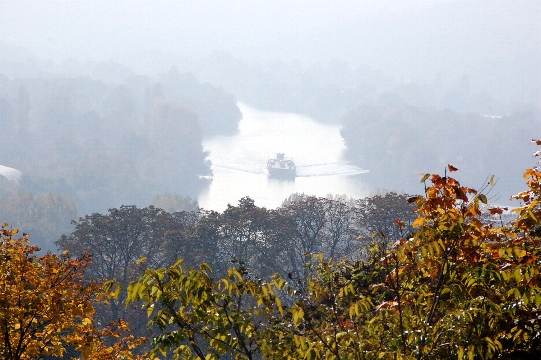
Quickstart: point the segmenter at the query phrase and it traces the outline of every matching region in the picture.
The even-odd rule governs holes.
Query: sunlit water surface
[[[285,198],[296,192],[319,196],[334,195],[346,195],[355,199],[368,195],[368,188],[362,184],[362,175],[365,171],[342,160],[341,155],[345,148],[337,126],[322,125],[305,116],[294,114],[261,111],[239,103],[243,118],[239,124],[239,133],[233,136],[221,136],[208,139],[203,142],[204,149],[209,152],[209,159],[212,163],[213,179],[207,191],[201,194],[197,200],[202,208],[223,211],[229,204],[236,205],[241,197],[248,196],[254,199],[256,205],[271,208],[279,207]],[[266,172],[266,165],[268,157],[274,157],[277,152],[284,152],[286,157],[293,160],[297,167],[297,177],[293,180],[281,180],[269,178]]]

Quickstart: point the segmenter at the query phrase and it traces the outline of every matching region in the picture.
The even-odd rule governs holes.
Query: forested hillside
[[[201,144],[203,136],[235,133],[241,115],[233,96],[208,84],[200,84],[190,75],[183,75],[174,68],[157,79],[132,75],[119,84],[114,81],[93,80],[89,77],[68,77],[48,73],[40,77],[9,79],[0,75],[0,128],[4,136],[0,163],[19,169],[24,174],[18,187],[2,178],[0,188],[1,194],[28,193],[52,193],[74,199],[80,212],[84,214],[126,204],[148,205],[154,196],[166,193],[176,193],[195,197],[206,183],[201,177],[210,175],[210,165]]]
[[[541,112],[533,108],[528,111],[519,112],[506,116],[492,116],[480,114],[476,112],[462,113],[449,110],[428,110],[413,106],[398,97],[390,97],[358,108],[344,116],[341,132],[347,148],[346,157],[363,168],[371,170],[363,179],[374,187],[382,184],[398,191],[412,192],[416,188],[421,174],[428,172],[441,172],[449,162],[457,166],[464,181],[480,188],[491,174],[498,180],[498,185],[491,194],[497,201],[506,202],[509,197],[520,190],[522,184],[520,178],[507,175],[511,173],[520,173],[531,166],[536,161],[525,156],[531,151],[530,138],[537,133],[541,125]]]

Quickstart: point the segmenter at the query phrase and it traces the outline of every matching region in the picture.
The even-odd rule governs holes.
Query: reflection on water
[[[330,194],[345,194],[350,197],[359,198],[367,195],[367,189],[361,182],[363,170],[341,161],[341,154],[345,148],[338,127],[319,124],[307,117],[296,114],[265,112],[251,108],[243,104],[238,105],[244,117],[239,124],[239,133],[233,136],[219,136],[205,140],[203,144],[205,150],[210,152],[209,158],[212,162],[213,179],[207,191],[199,196],[198,202],[202,208],[223,211],[229,204],[236,205],[240,197],[249,196],[255,200],[256,205],[274,208],[280,205],[285,198],[296,192],[319,196]],[[297,177],[293,180],[284,180],[268,178],[265,170],[267,159],[279,152],[285,153],[286,157],[293,160],[297,167]]]

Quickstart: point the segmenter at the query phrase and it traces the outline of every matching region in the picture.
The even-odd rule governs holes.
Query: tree
[[[172,215],[151,206],[147,208],[140,209],[135,206],[123,206],[118,209],[110,209],[108,215],[96,214],[88,215],[73,222],[75,229],[70,235],[63,235],[56,243],[61,250],[66,250],[75,255],[80,256],[86,252],[90,253],[92,257],[92,262],[86,270],[86,277],[90,279],[102,279],[115,280],[125,288],[129,282],[141,275],[145,269],[136,264],[139,258],[145,257],[149,266],[157,267],[164,266],[169,249],[166,240],[166,233],[180,226],[171,217]],[[123,293],[118,299],[111,299],[108,306],[100,308],[99,314],[101,322],[106,323],[122,318],[129,320],[137,334],[142,335],[144,327],[141,321],[141,315],[138,309],[126,309],[122,304],[125,297]]]
[[[44,355],[60,356],[65,352],[67,344],[62,335],[64,331],[72,331],[80,325],[78,323],[91,316],[93,312],[92,301],[94,292],[98,289],[96,285],[86,285],[83,278],[84,270],[90,261],[88,256],[73,260],[65,255],[59,256],[48,254],[39,258],[34,255],[38,248],[31,246],[25,238],[14,239],[13,235],[17,234],[18,230],[7,230],[4,224],[0,232],[1,238],[0,286],[2,290],[0,294],[1,311],[0,326],[1,331],[0,354],[6,359],[38,358]]]
[[[218,258],[218,250],[216,220],[218,212],[201,210],[197,212],[178,212],[171,214],[171,220],[174,224],[165,235],[165,239],[167,251],[163,265],[167,266],[173,264],[181,257],[185,259],[184,265],[189,268],[195,268],[200,264],[204,262],[214,264],[221,263],[221,259]]]
[[[135,282],[131,283],[128,289],[127,304],[142,301],[149,317],[149,325],[159,328],[163,333],[155,337],[152,342],[153,346],[150,356],[161,354],[176,359],[218,359],[223,355],[238,359],[259,359],[260,348],[265,345],[265,329],[270,315],[283,311],[279,297],[275,295],[275,283],[264,283],[256,278],[251,278],[243,269],[230,269],[224,277],[214,281],[211,267],[202,263],[198,269],[184,270],[180,258],[174,265],[168,268],[149,269]]]
[[[199,175],[211,175],[210,162],[205,160],[208,153],[203,151],[201,127],[196,113],[187,108],[181,107],[171,103],[161,101],[157,102],[149,116],[149,123],[150,127],[149,136],[152,152],[140,171],[146,178],[146,180],[161,192],[185,192],[193,185],[200,182]],[[155,173],[160,173],[161,177],[156,177]]]
[[[326,200],[320,200],[326,202],[327,206],[326,214],[327,220],[325,231],[326,234],[323,246],[324,253],[328,258],[338,260],[345,257],[355,258],[359,256],[357,252],[359,249],[358,242],[355,241],[358,235],[354,226],[355,222],[355,215],[354,208],[343,198],[332,199],[327,197]]]
[[[23,228],[32,235],[33,243],[46,251],[51,250],[55,250],[54,243],[61,235],[73,231],[71,221],[77,218],[78,213],[78,209],[75,201],[59,194],[47,193],[36,194],[26,193],[5,195],[0,198],[0,218],[9,223],[17,228]]]
[[[290,245],[288,248],[288,256],[290,272],[300,279],[301,283],[305,283],[309,277],[309,269],[307,266],[311,261],[312,255],[322,251],[323,238],[324,228],[327,222],[326,213],[326,204],[315,196],[303,196],[301,198],[279,209],[283,216],[291,219],[294,227],[290,237]]]
[[[231,265],[231,261],[235,261],[259,276],[265,277],[277,272],[283,275],[287,274],[286,260],[285,262],[287,244],[291,235],[290,221],[279,212],[257,207],[252,199],[246,197],[239,200],[238,206],[228,205],[227,209],[221,214],[211,212],[201,218],[197,226],[199,231],[203,231],[211,237],[211,242],[216,244],[215,258],[209,261],[219,271],[225,274]]]
[[[373,358],[395,359],[538,358],[541,353],[541,276],[539,222],[541,215],[541,170],[534,168],[525,172],[529,189],[515,196],[525,203],[516,210],[519,218],[511,224],[499,227],[481,221],[483,206],[488,202],[485,195],[462,185],[450,176],[427,175],[422,180],[431,182],[424,196],[415,197],[418,215],[412,226],[416,229],[409,238],[402,238],[390,247],[374,243],[362,261],[337,263],[325,262],[320,256],[316,275],[310,278],[307,289],[288,311],[291,316],[286,316],[269,330],[267,338],[274,346],[269,354],[278,351],[286,358],[364,359]],[[496,217],[503,209],[491,207],[487,210]],[[397,226],[406,227],[405,222],[397,221]],[[449,165],[450,173],[457,169]]]
[[[306,284],[311,272],[310,267],[314,254],[322,253],[326,259],[341,259],[345,257],[357,257],[355,253],[359,248],[356,242],[355,213],[351,204],[343,199],[320,198],[311,196],[293,194],[278,210],[282,216],[288,220],[285,227],[288,231],[289,236],[285,243],[287,249],[286,254],[288,262],[288,271],[300,280],[300,284]]]
[[[84,276],[91,259],[87,253],[77,258],[71,258],[67,252],[57,255],[49,253],[40,257],[34,254],[40,249],[30,244],[27,238],[14,238],[18,231],[14,229],[9,229],[5,223],[0,230],[0,356],[6,360],[25,359],[39,359],[47,356],[62,357],[70,346],[85,359],[132,359],[131,349],[139,345],[140,341],[131,337],[123,338],[113,344],[106,345],[106,338],[120,338],[122,332],[129,330],[125,322],[118,320],[117,329],[107,328],[100,330],[94,327],[94,302],[105,296],[98,282],[87,282]]]
[[[383,195],[377,195],[355,201],[355,225],[357,234],[368,244],[373,236],[382,237],[390,244],[411,233],[413,229],[411,225],[416,217],[415,208],[415,204],[408,201],[408,195],[391,192]],[[406,226],[399,226],[395,219],[400,219]]]

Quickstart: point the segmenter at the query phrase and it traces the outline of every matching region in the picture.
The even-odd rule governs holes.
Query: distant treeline
[[[126,204],[149,205],[153,196],[164,193],[176,193],[195,196],[206,182],[200,176],[210,175],[210,164],[202,147],[202,137],[220,134],[236,133],[238,122],[242,117],[234,96],[208,84],[200,84],[190,75],[183,75],[174,68],[157,79],[133,76],[120,85],[82,78],[54,77],[9,79],[0,75],[0,130],[3,136],[0,163],[19,169],[24,173],[20,186],[15,186],[4,179],[0,180],[0,191],[5,194],[14,192],[55,193],[74,199],[82,213],[88,213]]]
[[[369,105],[390,94],[401,99],[411,105],[424,109],[450,110],[460,113],[467,113],[471,112],[484,114],[507,115],[539,105],[539,86],[533,81],[516,83],[514,80],[505,82],[500,77],[501,86],[497,88],[479,82],[479,73],[465,73],[454,75],[442,73],[432,78],[427,73],[422,80],[397,77],[392,75],[393,70],[366,65],[351,65],[346,61],[336,60],[326,63],[307,66],[300,62],[275,61],[264,64],[248,63],[226,52],[215,52],[207,58],[186,65],[200,79],[232,91],[240,101],[262,110],[305,114],[320,122],[340,124],[343,116],[361,106]],[[538,76],[538,71],[530,73],[533,80]]]
[[[483,187],[490,176],[494,175],[499,182],[490,195],[495,196],[494,201],[507,201],[509,197],[523,188],[523,182],[520,176],[511,177],[507,174],[519,174],[534,164],[534,160],[526,155],[532,152],[531,139],[538,137],[541,126],[541,111],[537,110],[518,112],[508,116],[494,116],[489,114],[469,113],[461,113],[450,110],[429,110],[416,107],[395,96],[390,96],[368,105],[362,106],[346,115],[342,120],[341,134],[344,139],[347,150],[346,155],[349,160],[370,171],[362,180],[373,186],[384,184],[387,188],[408,192],[415,191],[419,185],[419,181],[424,174],[442,172],[449,163],[458,168],[464,181],[479,188]]]

